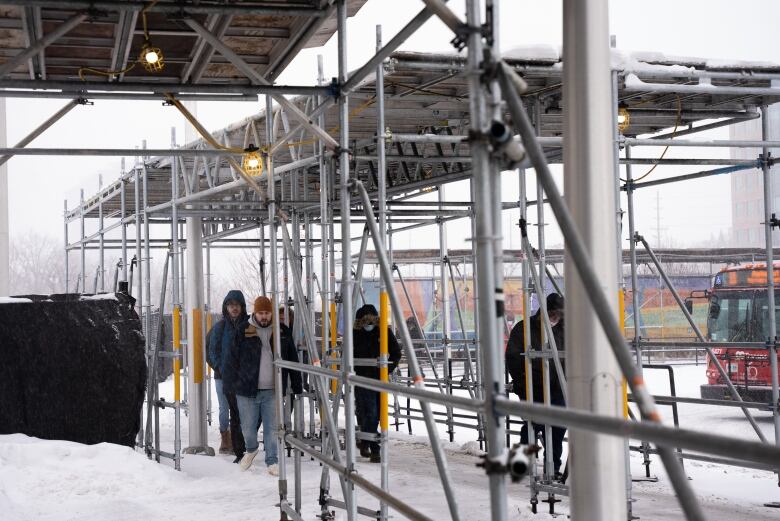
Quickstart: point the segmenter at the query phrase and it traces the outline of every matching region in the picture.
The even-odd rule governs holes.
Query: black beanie
[[[564,309],[564,298],[560,295],[556,293],[552,293],[547,296],[546,303],[547,311],[555,311]]]
[[[359,308],[356,313],[356,319],[360,319],[365,316],[369,315],[378,316],[378,312],[376,308],[370,304],[366,304]]]

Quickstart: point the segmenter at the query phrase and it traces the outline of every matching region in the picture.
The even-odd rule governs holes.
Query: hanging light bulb
[[[144,57],[147,63],[152,64],[156,63],[159,59],[159,55],[152,49],[147,49],[147,51]]]
[[[147,71],[156,73],[164,69],[164,57],[161,49],[152,45],[151,41],[147,39],[144,43],[141,50],[139,60]]]
[[[242,162],[242,167],[247,174],[251,176],[258,176],[262,174],[263,170],[263,164],[261,155],[258,147],[251,143],[244,151]]]
[[[621,103],[618,109],[617,122],[618,128],[620,132],[624,132],[630,125],[630,115],[626,104]]]

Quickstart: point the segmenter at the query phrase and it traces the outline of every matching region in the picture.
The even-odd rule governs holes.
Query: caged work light
[[[618,109],[617,122],[618,128],[620,132],[624,132],[630,125],[630,116],[626,103],[621,103]]]
[[[155,73],[161,71],[164,67],[164,57],[161,49],[152,45],[150,40],[146,38],[141,50],[139,60],[147,71]]]
[[[258,176],[262,174],[263,170],[263,163],[261,154],[259,152],[259,148],[252,144],[250,144],[244,151],[242,163],[242,167],[247,174],[251,176]]]

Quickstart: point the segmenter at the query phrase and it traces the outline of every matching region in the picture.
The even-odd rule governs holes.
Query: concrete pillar
[[[206,416],[207,394],[205,351],[205,331],[202,224],[199,217],[187,217],[185,227],[186,247],[185,304],[184,311],[187,316],[187,390],[189,433],[188,447],[184,449],[184,453],[214,455],[214,449],[208,446],[208,440]],[[185,142],[191,142],[199,137],[190,124],[185,125]],[[195,101],[185,104],[193,115],[197,116],[197,106]]]
[[[613,128],[612,109],[607,0],[564,0],[564,107],[564,180],[566,200],[581,233],[605,293],[612,298],[615,316],[618,311],[617,265],[615,251],[616,224],[615,220]],[[620,370],[571,258],[567,252],[566,261],[566,342],[569,407],[622,418]],[[626,457],[623,439],[573,429],[569,432],[571,479],[571,520],[623,521],[627,518],[625,478]]]
[[[9,228],[7,162],[0,167],[0,296],[8,296],[10,291],[10,251]],[[6,110],[6,98],[0,99],[0,146],[7,147]]]

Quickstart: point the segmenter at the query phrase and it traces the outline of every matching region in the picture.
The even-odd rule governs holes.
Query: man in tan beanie
[[[273,333],[272,323],[274,306],[267,297],[262,296],[255,299],[253,314],[238,329],[238,378],[235,386],[241,423],[241,428],[246,444],[246,453],[240,464],[242,470],[248,470],[259,450],[257,434],[258,428],[258,421],[262,421],[266,465],[270,474],[278,476],[278,454],[276,409],[275,405]],[[281,355],[284,360],[298,362],[297,354],[290,329],[285,324],[279,324]],[[282,394],[286,393],[288,379],[290,379],[293,394],[302,393],[301,378],[299,371],[291,371],[284,369],[282,373]]]

